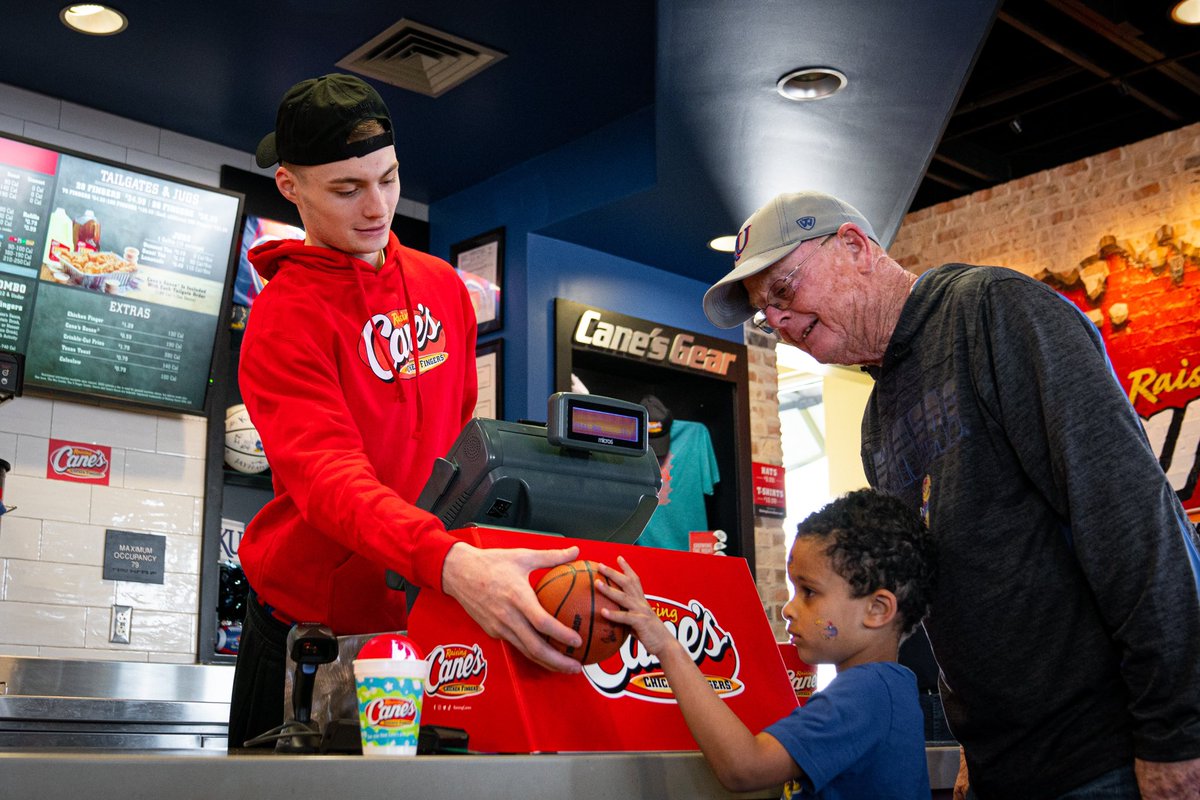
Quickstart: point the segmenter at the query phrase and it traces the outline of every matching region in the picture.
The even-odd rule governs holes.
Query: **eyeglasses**
[[[821,243],[806,256],[785,276],[773,282],[767,293],[767,308],[773,307],[781,311],[787,310],[793,299],[795,293],[792,278],[796,271],[814,257],[835,234],[829,234],[822,239]],[[757,328],[767,334],[774,334],[775,330],[767,321],[766,307],[756,310],[750,321]]]

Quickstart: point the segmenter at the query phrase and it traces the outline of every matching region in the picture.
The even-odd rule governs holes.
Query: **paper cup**
[[[419,659],[366,658],[353,661],[359,710],[362,747],[364,756],[389,755],[416,755],[423,695],[429,672],[429,662]]]

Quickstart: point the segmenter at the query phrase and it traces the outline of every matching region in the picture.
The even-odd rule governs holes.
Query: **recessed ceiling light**
[[[736,236],[732,235],[727,235],[714,238],[708,244],[709,248],[719,252],[731,253],[735,251]]]
[[[1200,24],[1200,0],[1182,0],[1171,10],[1171,15],[1174,20],[1182,24],[1193,25]]]
[[[848,83],[845,74],[835,69],[823,67],[811,67],[797,70],[782,76],[777,83],[777,91],[787,99],[797,101],[824,99],[841,90]]]
[[[124,14],[110,7],[96,4],[74,4],[63,8],[60,12],[60,20],[71,29],[88,35],[105,36],[119,33],[127,27],[128,21]]]

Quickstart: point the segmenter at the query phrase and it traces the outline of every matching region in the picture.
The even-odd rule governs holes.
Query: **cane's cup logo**
[[[722,628],[713,612],[696,599],[683,604],[667,598],[647,596],[647,600],[658,616],[681,644],[715,691],[724,698],[742,694],[746,686],[739,680],[740,657],[732,634]],[[635,637],[630,636],[616,654],[601,662],[585,666],[583,672],[588,681],[601,694],[614,698],[625,696],[650,702],[675,703],[675,698],[657,658],[646,651]]]
[[[104,450],[82,444],[66,443],[52,449],[49,454],[48,463],[49,477],[97,482],[102,481],[107,482],[110,466],[110,456]]]
[[[412,725],[416,719],[419,712],[414,701],[408,698],[384,697],[378,697],[368,702],[365,707],[364,712],[368,724],[389,728],[398,728]]]
[[[459,699],[480,694],[484,691],[484,684],[487,674],[487,660],[479,643],[470,645],[460,644],[439,645],[433,649],[428,658],[430,665],[429,677],[425,687],[425,695],[451,699]]]

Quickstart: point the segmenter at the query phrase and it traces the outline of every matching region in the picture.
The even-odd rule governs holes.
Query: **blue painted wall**
[[[498,332],[481,337],[481,341],[504,338],[504,407],[506,419],[544,419],[546,397],[553,391],[553,299],[561,297],[667,325],[741,343],[741,329],[719,330],[705,319],[700,303],[708,284],[537,233],[547,226],[652,187],[655,175],[653,109],[645,109],[604,129],[516,167],[430,206],[431,252],[447,258],[451,244],[496,228],[505,227],[503,326]]]

